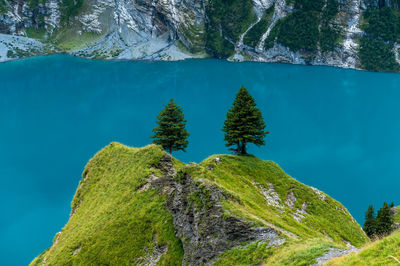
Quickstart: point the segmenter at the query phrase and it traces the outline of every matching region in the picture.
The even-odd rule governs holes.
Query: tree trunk
[[[243,155],[247,154],[246,147],[246,142],[242,141],[241,152],[242,156]]]
[[[237,145],[236,153],[239,154],[241,153],[241,149],[240,140],[239,142],[238,140]]]

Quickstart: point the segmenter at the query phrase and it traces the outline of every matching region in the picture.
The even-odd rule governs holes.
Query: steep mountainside
[[[367,242],[367,237],[346,209],[338,202],[319,190],[304,185],[285,174],[275,163],[248,156],[219,155],[210,157],[200,164],[184,164],[168,155],[158,146],[152,145],[142,148],[129,148],[117,143],[112,143],[97,154],[87,165],[71,205],[72,209],[69,222],[54,238],[53,245],[34,260],[31,265],[91,265],[95,264],[128,265],[132,264],[155,265],[188,265],[213,264],[217,265],[280,264],[311,264],[326,253],[335,250],[361,245]]]
[[[400,35],[399,0],[184,0],[180,1],[170,0],[0,0],[0,37],[0,61],[32,55],[63,52],[90,58],[169,60],[210,56],[235,60],[249,60],[271,62],[286,62],[300,64],[328,65],[372,70],[399,71],[398,42]],[[10,34],[32,38],[41,42],[32,44],[33,40],[24,38],[9,38]]]

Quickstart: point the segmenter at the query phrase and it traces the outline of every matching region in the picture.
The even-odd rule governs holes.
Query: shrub
[[[395,56],[392,50],[392,45],[389,44],[380,39],[367,36],[363,36],[360,41],[360,45],[359,54],[362,68],[372,71],[399,71],[399,66],[395,60]]]
[[[364,23],[362,27],[366,34],[360,39],[360,45],[359,54],[362,68],[372,71],[399,71],[399,64],[396,62],[393,50],[394,43],[399,39],[400,29],[399,12],[389,7],[385,7],[381,9],[373,9],[369,8],[364,15]]]
[[[0,0],[0,14],[5,14],[7,13],[7,9],[5,0]]]
[[[305,50],[311,52],[316,52],[319,44],[323,52],[331,50],[334,50],[343,34],[341,27],[333,22],[339,11],[339,3],[335,0],[328,0],[324,8],[324,1],[318,0],[297,0],[294,2],[295,12],[280,20],[274,27],[265,43],[265,49],[271,48],[276,41],[288,47],[293,51]]]
[[[297,51],[301,49],[307,50],[312,52],[316,50],[319,36],[318,23],[318,14],[312,11],[300,11],[291,14],[284,20],[280,26],[277,41],[282,44],[288,47],[293,51]]]

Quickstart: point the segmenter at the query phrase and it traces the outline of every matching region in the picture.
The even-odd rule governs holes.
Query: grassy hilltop
[[[197,264],[232,265],[267,264],[305,265],[315,263],[316,259],[333,248],[345,248],[350,245],[359,247],[368,242],[368,238],[344,206],[324,193],[303,184],[290,177],[274,162],[262,160],[252,156],[214,155],[199,164],[185,164],[170,157],[158,146],[152,145],[141,148],[130,148],[117,143],[112,143],[99,152],[87,165],[71,205],[72,210],[69,222],[54,238],[53,245],[32,261],[31,265],[90,265],[105,264],[116,265],[149,264],[168,265]]]

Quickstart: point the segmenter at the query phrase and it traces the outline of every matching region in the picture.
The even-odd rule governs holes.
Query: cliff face
[[[272,265],[287,265],[295,263],[303,265],[315,263],[318,258],[334,249],[347,250],[346,246],[359,246],[366,242],[367,238],[360,227],[342,205],[321,191],[302,184],[285,174],[275,163],[261,160],[250,156],[237,156],[223,155],[210,157],[200,164],[184,164],[167,154],[158,146],[152,145],[142,148],[129,148],[117,143],[112,143],[97,154],[87,165],[71,205],[70,219],[63,229],[54,238],[53,245],[34,260],[31,265],[191,265],[253,265],[265,263]]]
[[[75,55],[92,58],[127,59],[177,60],[192,57],[202,57],[211,56],[236,60],[250,60],[268,62],[284,62],[300,64],[331,65],[352,68],[367,68],[359,59],[360,38],[365,34],[360,28],[360,21],[366,11],[388,8],[396,10],[398,6],[398,0],[233,0],[229,1],[215,0],[46,0],[0,0],[0,33],[23,36],[34,38],[52,47],[51,51],[65,51]],[[20,48],[27,53],[10,52],[8,57],[4,51],[13,49],[3,34],[0,39],[3,44],[0,61],[22,57],[29,52],[29,47]],[[397,41],[391,42],[390,55],[398,59],[398,47]],[[48,48],[41,53],[50,53]]]

